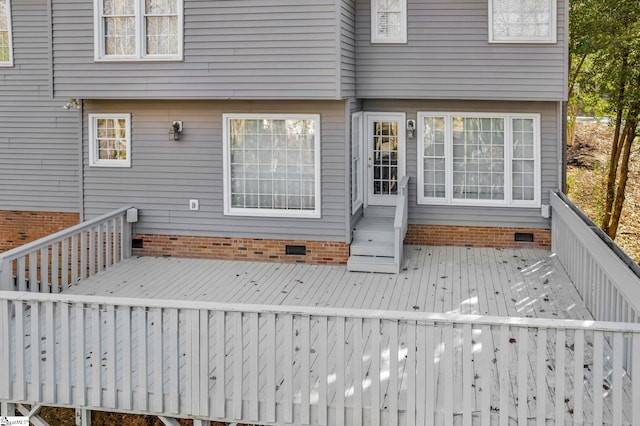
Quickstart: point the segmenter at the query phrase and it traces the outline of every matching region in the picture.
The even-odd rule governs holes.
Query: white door
[[[365,180],[366,205],[377,205],[384,206],[395,205],[398,182],[405,174],[405,113],[365,113],[365,145],[367,150]]]

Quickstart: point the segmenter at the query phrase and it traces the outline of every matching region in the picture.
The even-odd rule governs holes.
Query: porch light
[[[169,135],[169,141],[179,141],[179,135],[182,133],[183,129],[183,122],[181,121],[173,121],[169,131],[168,133]]]

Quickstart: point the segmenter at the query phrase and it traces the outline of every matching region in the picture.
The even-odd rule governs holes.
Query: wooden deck
[[[66,290],[66,294],[182,300],[212,301],[222,303],[324,307],[465,314],[556,319],[592,319],[571,281],[555,258],[546,250],[416,246],[405,246],[405,264],[398,275],[349,272],[342,266],[267,263],[177,258],[133,257]]]
[[[597,333],[575,324],[555,329],[545,325],[508,324],[490,317],[591,320],[591,316],[557,259],[545,250],[406,246],[404,269],[397,275],[346,272],[346,267],[169,258],[130,258],[65,290],[61,296],[72,298],[56,305],[16,305],[15,329],[33,331],[20,342],[16,331],[11,346],[21,347],[12,361],[14,388],[28,400],[41,400],[42,394],[70,398],[56,403],[130,411],[258,423],[411,425],[557,424],[560,418],[567,424],[632,424],[633,387],[628,376],[623,374],[612,349],[617,343],[621,355],[623,334]],[[449,316],[441,322],[409,317],[420,312],[478,315],[477,321]],[[34,370],[38,376],[63,378],[61,385],[21,386],[33,380]],[[204,310],[207,302],[240,306],[239,311]],[[43,329],[72,350],[66,355],[52,339],[38,340],[42,333]],[[322,312],[341,307],[356,312],[352,318]],[[280,314],[252,310],[258,305],[278,307]],[[386,311],[408,311],[408,318],[384,317]],[[379,320],[359,310],[383,312]],[[199,364],[183,349],[201,354]],[[286,307],[297,307],[303,311],[288,315]],[[73,297],[96,296],[83,302],[74,301]],[[78,333],[65,335],[64,323]],[[38,312],[37,327],[33,323],[33,312]],[[149,303],[161,304],[166,299],[167,309]],[[320,309],[307,315],[304,308]]]

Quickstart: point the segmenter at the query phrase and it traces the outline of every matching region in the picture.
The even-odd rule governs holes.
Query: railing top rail
[[[569,199],[564,193],[560,192],[552,191],[551,200],[554,204],[554,195],[578,216],[584,223],[588,227],[598,236],[603,243],[608,246],[617,257],[640,279],[640,266],[632,259],[600,228]]]
[[[499,326],[504,325],[541,328],[595,330],[609,332],[627,332],[640,333],[640,324],[633,323],[611,322],[588,320],[554,319],[507,317],[401,311],[372,310],[316,307],[244,304],[234,304],[198,301],[130,298],[61,294],[49,294],[9,291],[0,291],[0,300],[28,302],[52,302],[76,304],[119,306],[137,308],[151,308],[218,311],[272,314],[289,314],[294,315],[373,319],[397,321],[413,321],[464,324]]]
[[[110,219],[126,212],[126,211],[132,207],[123,207],[100,216],[73,226],[31,242],[7,251],[1,254],[0,255],[0,269],[2,260],[12,260],[29,253],[47,246],[48,245],[69,237],[79,232],[86,230],[99,223]]]
[[[405,203],[408,196],[407,191],[408,188],[409,176],[405,176],[400,179],[398,186],[398,199],[396,207],[394,223],[394,228],[403,229],[403,212],[405,208]]]

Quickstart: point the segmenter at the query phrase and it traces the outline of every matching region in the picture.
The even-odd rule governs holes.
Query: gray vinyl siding
[[[417,111],[521,113],[541,113],[541,176],[542,204],[549,204],[549,189],[558,189],[558,162],[562,160],[558,158],[559,130],[562,124],[558,122],[559,117],[558,110],[561,106],[560,102],[512,102],[490,101],[441,101],[419,100],[400,101],[390,100],[364,100],[362,106],[364,111],[405,112],[408,119],[417,119]],[[541,217],[540,208],[443,206],[425,205],[417,205],[417,139],[407,139],[407,175],[411,177],[409,188],[409,223],[469,226],[532,227],[541,228],[550,228],[550,221]]]
[[[85,215],[87,219],[121,206],[132,205],[140,209],[135,231],[139,233],[282,239],[296,239],[347,242],[345,221],[348,196],[345,180],[348,172],[345,159],[348,154],[348,145],[345,141],[346,102],[340,101],[160,101],[101,101],[86,101],[85,113],[131,113],[132,133],[132,168],[101,168],[88,166],[87,145],[88,120],[85,114],[84,135],[84,187]],[[296,113],[321,114],[321,219],[309,219],[223,216],[223,163],[222,136],[223,114],[230,113]],[[185,129],[178,142],[168,142],[168,129],[172,120],[183,120]],[[200,211],[189,211],[189,199],[199,199]]]
[[[564,100],[566,91],[567,43],[566,0],[558,0],[557,44],[488,44],[488,0],[408,0],[408,42],[404,44],[371,44],[370,39],[370,0],[356,0],[357,56],[357,93],[359,98],[448,99],[509,100]]]
[[[338,99],[340,95],[340,44],[338,32],[340,12],[337,0],[250,0],[218,1],[184,0],[184,61],[94,62],[94,28],[93,0],[53,0],[53,55],[55,95],[91,99]]]
[[[77,212],[79,208],[79,148],[78,137],[79,115],[76,110],[65,111],[62,107],[66,101],[50,99],[49,20],[47,0],[20,0],[11,2],[14,67],[0,67],[0,167],[0,210]]]
[[[355,0],[342,0],[340,7],[340,38],[341,96],[347,98],[356,96],[355,80],[356,76],[356,45],[355,12]]]

